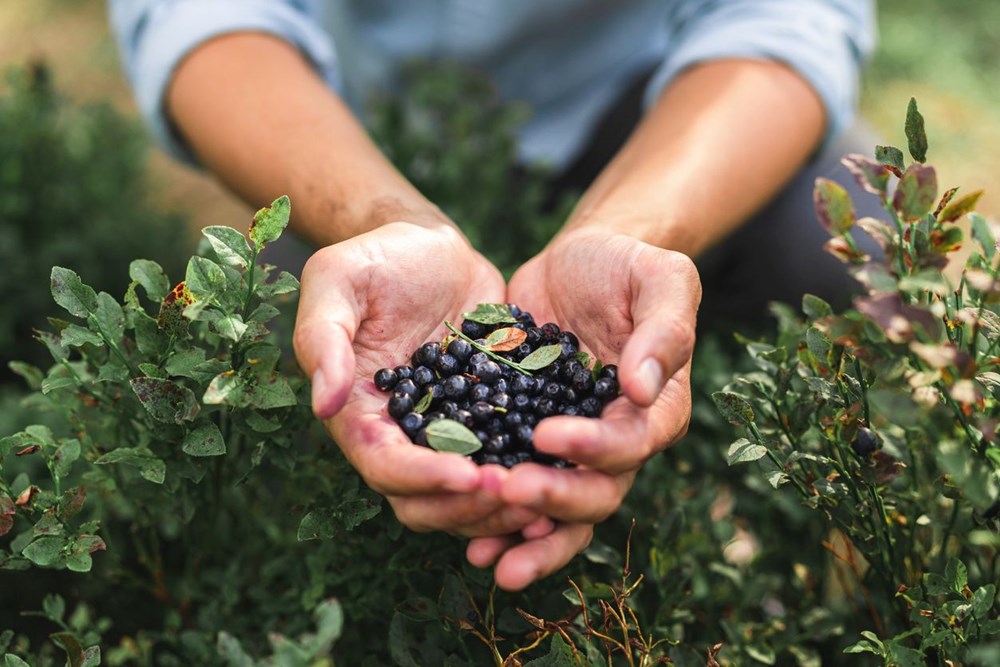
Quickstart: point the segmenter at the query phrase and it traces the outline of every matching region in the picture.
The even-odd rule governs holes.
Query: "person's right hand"
[[[415,446],[386,412],[388,396],[374,387],[373,376],[378,369],[409,363],[411,353],[423,342],[444,337],[444,320],[459,321],[460,314],[482,303],[504,302],[505,286],[501,274],[452,227],[445,223],[431,228],[398,221],[317,251],[303,269],[301,295],[294,335],[295,352],[299,362],[312,381],[313,409],[351,463],[372,489],[387,497],[401,523],[416,531],[442,530],[468,537],[551,530],[551,523],[534,510],[504,505],[498,493],[507,471],[499,466],[478,466],[465,457]]]

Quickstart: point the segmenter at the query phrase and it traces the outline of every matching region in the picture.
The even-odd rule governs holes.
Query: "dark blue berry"
[[[533,432],[532,426],[525,423],[517,427],[515,433],[518,440],[523,444],[530,444],[532,440]]]
[[[616,380],[618,379],[618,367],[613,364],[609,364],[602,367],[598,375],[599,378],[610,378]]]
[[[501,371],[499,365],[495,362],[491,360],[486,361],[473,367],[472,372],[480,381],[487,384],[491,384],[500,378]]]
[[[496,434],[489,436],[487,440],[484,444],[485,451],[489,454],[502,454],[509,449],[510,439],[508,435],[504,433],[505,434]]]
[[[374,376],[374,381],[377,388],[382,391],[388,391],[394,388],[399,378],[395,371],[389,368],[384,368],[377,371]]]
[[[865,427],[860,427],[854,439],[851,441],[851,447],[855,454],[863,458],[870,456],[879,446],[878,438],[873,431]]]
[[[508,391],[513,394],[525,394],[529,392],[533,385],[533,379],[521,373],[516,373],[509,383]]]
[[[544,391],[544,397],[558,402],[563,397],[565,389],[564,389],[563,385],[557,382],[550,382],[546,384]]]
[[[388,404],[388,412],[390,416],[397,420],[401,419],[409,413],[413,411],[414,405],[414,401],[412,397],[406,393],[396,392],[390,397]]]
[[[526,338],[525,343],[532,348],[536,348],[542,343],[544,336],[541,328],[536,326],[534,327],[529,327],[526,331]]]
[[[471,414],[473,419],[476,424],[486,424],[494,413],[494,407],[489,403],[480,401],[472,404],[468,409]]]
[[[451,419],[458,422],[471,429],[474,425],[474,421],[470,412],[466,409],[460,408],[451,415]]]
[[[472,383],[465,375],[453,375],[444,380],[443,385],[445,397],[456,401],[465,398],[469,392]]]
[[[402,365],[395,367],[394,372],[396,373],[398,380],[409,379],[413,377],[413,367],[406,365]]]
[[[501,434],[505,432],[504,422],[502,418],[498,416],[495,416],[490,418],[486,425],[486,431],[491,435]]]
[[[595,396],[605,401],[608,401],[618,396],[619,389],[617,380],[611,377],[600,377],[595,384],[593,392]]]
[[[440,344],[436,342],[428,342],[419,347],[414,354],[415,361],[420,364],[425,366],[434,367],[442,352]]]
[[[530,409],[531,398],[526,394],[514,394],[511,403],[511,408],[518,411],[524,412]]]
[[[553,322],[549,322],[542,325],[541,327],[543,339],[547,342],[551,343],[555,342],[560,332],[559,326]]]
[[[486,401],[489,396],[492,392],[490,386],[482,383],[473,383],[469,391],[469,401],[473,403],[482,401]]]
[[[438,357],[435,368],[445,376],[453,375],[459,372],[462,364],[451,354],[442,354]]]
[[[477,351],[469,356],[468,363],[469,367],[478,365],[490,359],[487,354],[481,351]]]
[[[400,422],[400,425],[403,431],[412,439],[416,436],[417,432],[424,426],[424,416],[416,412],[410,412],[404,416]]]
[[[463,321],[461,328],[462,333],[470,338],[475,339],[481,338],[487,335],[488,331],[488,326],[468,319]]]
[[[603,406],[600,399],[593,397],[586,397],[580,403],[580,412],[583,416],[590,417],[599,417]]]
[[[509,394],[500,392],[495,392],[489,397],[488,401],[497,408],[503,409],[505,410],[511,408],[511,399]]]
[[[572,376],[572,384],[573,388],[582,393],[589,393],[593,391],[594,387],[594,381],[591,372],[585,369],[580,369]]]
[[[395,390],[396,393],[401,393],[409,395],[414,401],[418,400],[421,394],[420,389],[412,379],[408,378],[399,381],[396,385]]]
[[[455,338],[448,344],[447,352],[458,360],[458,361],[463,363],[468,361],[473,352],[473,348],[469,342],[461,338]]]
[[[501,456],[494,454],[486,454],[484,457],[484,464],[490,464],[501,465]]]
[[[417,385],[422,386],[434,382],[437,378],[437,376],[431,368],[427,366],[419,365],[414,370],[412,379]]]
[[[550,398],[540,398],[534,412],[540,418],[544,418],[556,414],[557,405],[555,401]]]

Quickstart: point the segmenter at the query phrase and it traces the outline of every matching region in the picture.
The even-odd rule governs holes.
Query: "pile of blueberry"
[[[530,461],[560,467],[569,465],[566,461],[534,450],[532,442],[533,429],[543,419],[556,415],[599,417],[605,404],[620,395],[616,366],[593,362],[579,347],[578,337],[550,322],[538,327],[530,314],[512,304],[485,304],[465,315],[460,329],[449,325],[453,333],[440,342],[423,343],[411,356],[411,364],[378,370],[373,379],[378,390],[389,392],[388,413],[415,444],[437,448],[434,437],[441,426],[462,432],[472,444],[465,450],[477,464],[498,464],[507,467]],[[452,420],[465,428],[447,424],[432,425],[441,420]]]

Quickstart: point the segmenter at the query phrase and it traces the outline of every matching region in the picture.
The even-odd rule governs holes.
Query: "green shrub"
[[[7,296],[0,303],[0,356],[4,366],[13,359],[42,360],[45,351],[32,341],[32,329],[44,325],[49,303],[47,283],[49,269],[54,265],[70,266],[99,289],[121,295],[127,283],[123,279],[128,262],[135,257],[150,256],[176,272],[194,245],[182,215],[165,212],[153,201],[144,163],[148,145],[141,128],[108,105],[77,106],[67,102],[55,91],[48,68],[38,63],[30,67],[11,69],[7,75],[8,90],[0,95],[0,238],[0,264],[5,268],[0,276],[0,291]]]
[[[888,223],[857,221],[840,186],[823,180],[817,187],[817,211],[834,236],[830,245],[869,290],[844,314],[806,296],[801,317],[788,306],[775,306],[779,330],[771,341],[739,339],[748,357],[726,340],[703,339],[696,350],[693,427],[684,442],[647,463],[620,512],[598,528],[593,544],[566,569],[516,595],[493,589],[490,573],[464,564],[462,541],[442,534],[409,534],[364,485],[310,416],[306,380],[286,355],[296,280],[257,261],[257,252],[280,233],[289,212],[287,199],[259,212],[249,242],[235,229],[208,227],[202,255],[192,258],[177,286],[153,261],[135,260],[123,301],[88,287],[69,269],[55,268],[50,279],[54,300],[70,314],[38,336],[56,360],[49,370],[15,364],[33,391],[28,403],[47,414],[46,421],[0,440],[0,631],[0,655],[11,665],[284,665],[682,665],[995,664],[998,650],[998,537],[995,346],[1000,339],[996,246],[987,221],[971,214],[973,240],[980,244],[957,287],[939,269],[962,239],[954,220],[972,210],[977,196],[947,193],[939,211],[932,170],[920,163],[905,168],[900,151],[880,149],[876,161],[851,156],[849,163],[887,205]],[[885,260],[860,257],[851,235],[859,227],[885,240]],[[437,174],[458,211],[472,190],[457,187],[464,173]],[[911,153],[922,158],[923,142],[915,109],[910,114]],[[485,112],[466,132],[486,135],[503,130]],[[446,135],[460,111],[457,106],[437,120]],[[489,197],[507,196],[506,177],[496,176]],[[454,85],[477,101],[475,86],[453,79]],[[485,240],[493,223],[472,221]],[[902,175],[892,195],[887,172]],[[401,143],[418,141],[403,124]],[[733,428],[745,436],[728,448]]]

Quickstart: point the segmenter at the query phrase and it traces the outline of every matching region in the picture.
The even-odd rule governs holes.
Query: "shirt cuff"
[[[175,132],[165,111],[165,94],[177,67],[185,57],[201,44],[220,35],[237,32],[263,32],[284,39],[299,48],[324,80],[336,89],[342,88],[335,50],[328,36],[307,17],[288,4],[263,0],[179,0],[174,2],[161,2],[150,10],[131,35],[121,37],[132,45],[128,68],[140,110],[149,125],[156,140],[171,156],[192,165],[198,165],[197,159]]]
[[[677,45],[654,74],[645,92],[644,104],[647,109],[656,101],[664,87],[687,67],[703,62],[731,58],[747,58],[782,62],[798,73],[817,93],[826,111],[825,147],[843,130],[850,126],[857,109],[860,69],[874,47],[874,11],[868,2],[800,2],[791,9],[788,2],[722,2],[710,13],[691,18],[673,38]]]

